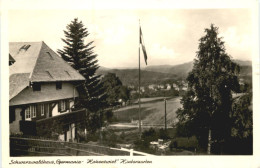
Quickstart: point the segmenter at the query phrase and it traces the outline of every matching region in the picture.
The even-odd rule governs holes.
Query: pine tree
[[[88,30],[84,26],[82,22],[75,18],[71,23],[66,26],[66,30],[64,30],[65,38],[61,40],[65,43],[65,45],[62,50],[57,51],[66,62],[67,62],[82,75],[85,77],[86,81],[81,86],[77,87],[78,91],[80,95],[79,100],[76,104],[77,107],[82,107],[86,108],[90,111],[93,112],[89,118],[97,118],[98,113],[96,112],[103,108],[105,104],[104,99],[104,89],[102,88],[102,84],[99,75],[96,75],[96,71],[99,67],[98,65],[97,54],[94,53],[94,49],[93,42],[95,41],[91,41],[86,44],[84,40],[89,36]]]
[[[212,142],[224,142],[231,134],[231,121],[230,114],[232,110],[232,92],[239,92],[238,74],[240,69],[238,65],[231,61],[230,57],[225,50],[224,43],[221,38],[218,37],[218,28],[213,25],[209,29],[205,29],[206,35],[200,38],[198,50],[192,71],[189,74],[187,78],[188,84],[188,90],[181,100],[183,107],[176,112],[179,120],[179,127],[188,127],[189,133],[190,135],[195,134],[200,142],[200,145],[206,148],[209,154],[211,153],[211,146]]]

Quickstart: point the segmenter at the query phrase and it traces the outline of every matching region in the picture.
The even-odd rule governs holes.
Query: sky
[[[63,30],[66,30],[66,26],[75,18],[81,20],[90,34],[85,40],[87,42],[94,41],[93,45],[95,46],[94,50],[98,57],[97,57],[99,65],[109,68],[120,68],[129,67],[134,68],[138,67],[139,24],[139,19],[142,30],[146,49],[148,57],[148,65],[174,65],[192,61],[195,57],[198,50],[199,39],[205,34],[203,29],[209,28],[212,23],[219,28],[219,35],[225,42],[226,51],[233,59],[248,60],[252,61],[252,40],[253,36],[252,29],[252,15],[250,9],[233,8],[229,9],[225,8],[213,9],[128,9],[124,10],[118,9],[101,9],[93,10],[89,9],[81,10],[9,10],[8,15],[8,37],[10,42],[24,42],[43,41],[55,51],[63,48],[64,44],[60,38],[64,38],[64,34]],[[146,67],[142,54],[141,53],[141,66]]]

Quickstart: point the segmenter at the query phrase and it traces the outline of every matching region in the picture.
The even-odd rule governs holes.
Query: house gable
[[[50,81],[74,81],[85,80],[83,76],[80,74],[74,69],[66,62],[60,57],[43,42],[42,43],[42,47],[39,54],[36,64],[33,70],[32,77],[31,75],[30,80],[33,82],[40,82],[45,81],[43,82]]]
[[[13,57],[16,61],[12,66],[9,66],[9,81],[10,79],[9,88],[9,100],[13,99],[17,95],[27,87],[28,87],[35,82],[45,82],[45,83],[58,81],[62,82],[67,81],[75,82],[73,81],[84,81],[85,78],[60,57],[43,42],[10,42],[9,45],[9,52]]]
[[[32,73],[38,57],[39,53],[41,49],[41,43],[43,42],[10,42],[9,45],[9,52],[12,57],[16,60],[15,64],[9,67],[9,75],[11,75],[15,73]],[[24,46],[29,46],[29,48],[24,48]]]

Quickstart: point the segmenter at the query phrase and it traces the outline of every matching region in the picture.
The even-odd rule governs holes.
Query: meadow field
[[[142,102],[145,102],[141,104],[141,117],[143,124],[152,124],[150,125],[157,124],[164,124],[165,106],[164,99],[162,98],[153,98],[155,99],[148,98],[147,100],[142,98]],[[118,109],[113,112],[118,122],[125,122],[129,123],[132,121],[136,122],[139,118],[139,114],[138,113],[139,109],[139,105],[138,104],[134,104],[129,106]],[[166,105],[167,119],[167,125],[171,125],[172,123],[176,121],[176,110],[181,107],[180,101],[180,97],[175,97],[177,98],[173,98],[167,99]]]

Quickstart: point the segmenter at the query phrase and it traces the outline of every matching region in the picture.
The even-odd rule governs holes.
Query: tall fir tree
[[[85,82],[81,85],[77,87],[80,95],[79,100],[76,104],[77,107],[83,107],[87,109],[92,112],[88,117],[93,120],[97,118],[98,113],[96,112],[104,107],[105,103],[105,96],[101,81],[99,75],[96,75],[96,71],[99,67],[98,65],[97,54],[94,53],[94,49],[93,42],[95,41],[91,41],[85,44],[85,40],[89,35],[87,28],[85,28],[82,22],[75,18],[71,23],[66,26],[66,30],[64,30],[65,38],[61,38],[65,45],[62,50],[57,51],[66,62],[67,62],[82,75],[86,78]]]
[[[197,54],[192,71],[189,74],[187,78],[188,84],[188,90],[181,100],[183,107],[177,111],[177,116],[179,120],[179,128],[183,130],[188,130],[187,134],[193,135],[195,134],[199,141],[201,146],[207,149],[209,155],[211,152],[211,143],[220,143],[226,140],[231,134],[231,120],[230,115],[232,111],[232,92],[239,92],[239,87],[238,76],[240,68],[237,64],[233,62],[225,50],[224,43],[221,38],[218,37],[218,28],[211,24],[210,28],[205,29],[205,36],[201,37],[199,41],[199,45]]]

